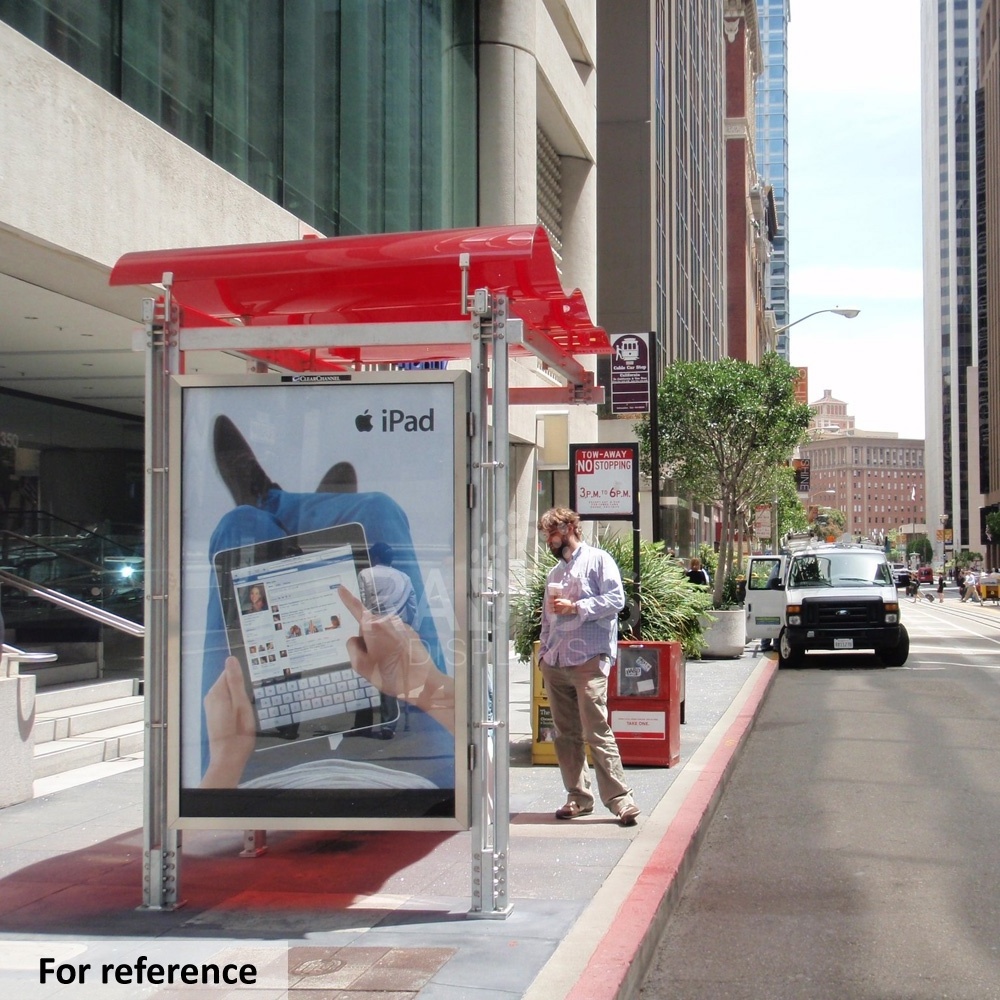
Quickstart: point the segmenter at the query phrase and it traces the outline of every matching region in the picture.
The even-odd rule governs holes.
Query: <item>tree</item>
[[[933,558],[933,547],[926,535],[918,535],[907,542],[906,547],[907,554],[916,553],[923,564],[928,564],[932,562]]]
[[[773,506],[776,500],[778,511],[778,540],[790,532],[804,531],[808,528],[807,514],[797,493],[795,471],[788,465],[776,465],[757,481],[750,501],[751,505],[748,511],[748,527],[756,520],[755,513],[761,508],[765,507],[771,510],[773,515]],[[770,539],[772,551],[777,551],[778,545],[775,539]],[[770,529],[766,537],[770,537]],[[713,562],[715,558],[713,550]]]
[[[987,535],[987,540],[992,543],[1000,542],[1000,511],[990,511],[986,516],[985,520]]]
[[[983,557],[982,553],[970,551],[969,549],[963,549],[955,554],[954,559],[955,565],[965,568],[982,561]]]
[[[725,580],[732,563],[732,550],[735,528],[746,520],[760,496],[761,483],[771,484],[775,468],[788,460],[796,446],[804,440],[812,410],[795,400],[795,385],[800,373],[775,353],[767,353],[758,366],[729,357],[716,362],[676,362],[667,368],[657,390],[660,468],[697,502],[715,504],[721,508],[723,543],[714,582],[714,602],[720,604]],[[648,421],[637,427],[647,469],[650,445]]]
[[[823,506],[818,508],[815,520],[819,535],[826,538],[838,538],[845,533],[846,525],[846,514],[841,509]]]
[[[779,539],[791,532],[801,532],[807,530],[808,524],[807,513],[797,493],[795,472],[790,466],[782,465],[775,470],[776,487],[774,494],[778,500],[778,535]],[[777,552],[777,545],[772,539],[772,549]]]

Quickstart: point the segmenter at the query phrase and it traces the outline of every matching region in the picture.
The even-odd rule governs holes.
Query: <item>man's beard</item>
[[[566,547],[566,541],[560,541],[559,545],[549,545],[551,553],[558,559],[562,558],[564,555]]]

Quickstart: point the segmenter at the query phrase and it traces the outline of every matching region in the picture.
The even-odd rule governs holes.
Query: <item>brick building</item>
[[[725,143],[726,323],[727,337],[725,354],[756,364],[774,344],[765,319],[766,299],[766,270],[772,242],[778,232],[772,189],[761,181],[755,161],[755,86],[764,66],[758,30],[756,0],[726,0],[723,21],[725,40]]]
[[[924,440],[901,438],[893,432],[861,430],[855,427],[854,418],[848,414],[846,403],[833,397],[830,390],[825,390],[822,399],[810,404],[816,412],[810,427],[811,441],[800,448],[800,456],[810,461],[810,493],[801,497],[807,506],[839,509],[846,514],[846,531],[853,535],[881,538],[893,530],[901,530],[905,535],[927,534],[925,495]]]

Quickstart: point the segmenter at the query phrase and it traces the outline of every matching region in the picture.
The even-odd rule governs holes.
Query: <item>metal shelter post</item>
[[[165,292],[161,300],[144,299],[143,312],[147,351],[146,355],[145,490],[146,593],[144,659],[145,725],[143,892],[143,909],[168,910],[178,907],[181,857],[181,835],[169,827],[167,807],[167,772],[168,628],[169,594],[168,586],[169,452],[169,384],[171,374],[179,371],[180,359],[178,344],[179,313],[171,295],[172,273],[163,274]]]
[[[471,532],[470,616],[471,632],[470,682],[472,714],[470,729],[471,804],[473,841],[472,862],[472,916],[503,919],[512,911],[509,896],[509,678],[508,649],[508,471],[509,440],[508,419],[508,297],[492,297],[487,289],[477,289],[473,297],[472,380]],[[492,371],[492,403],[489,396]]]

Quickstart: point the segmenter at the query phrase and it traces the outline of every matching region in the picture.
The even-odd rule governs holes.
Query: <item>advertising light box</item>
[[[464,748],[467,741],[467,444],[468,376],[462,372],[404,373],[174,378],[171,402],[171,577],[181,596],[170,604],[170,821],[178,826],[243,829],[466,829],[469,811]]]

